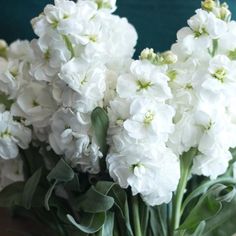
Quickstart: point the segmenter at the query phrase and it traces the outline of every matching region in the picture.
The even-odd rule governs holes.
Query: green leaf
[[[204,183],[199,186],[192,192],[188,195],[183,203],[182,207],[182,211],[186,208],[189,203],[195,198],[203,194],[204,193],[212,186],[219,183],[226,184],[236,184],[236,179],[229,177],[222,177],[215,180],[212,180],[204,182]]]
[[[214,216],[220,211],[222,206],[221,202],[215,200],[213,196],[209,194],[207,194],[200,198],[199,202],[197,204],[194,208],[190,213],[186,220],[184,222],[179,228],[180,229],[193,229],[193,230],[197,227],[200,222],[208,219]]]
[[[222,211],[215,217],[214,217],[207,222],[206,227],[203,234],[201,235],[206,236],[225,236],[232,235],[235,233],[236,233],[235,221],[236,217],[236,197],[235,197],[232,202],[228,203],[229,202],[224,202]]]
[[[100,230],[105,222],[106,218],[106,216],[105,212],[102,212],[93,214],[85,213],[81,216],[81,222],[79,223],[76,222],[74,218],[70,215],[67,215],[68,220],[76,227],[80,230],[85,233],[91,234],[96,232]]]
[[[158,215],[157,211],[153,208],[150,208],[150,226],[152,233],[152,235],[159,235],[158,219]]]
[[[116,208],[118,209],[121,215],[121,217],[124,222],[126,228],[127,234],[127,236],[132,236],[134,235],[131,227],[129,215],[129,210],[126,193],[119,185],[114,185],[110,191],[108,195],[114,198]]]
[[[24,187],[24,183],[22,182],[16,182],[10,185],[9,185],[3,189],[0,193],[0,207],[6,207],[21,206],[22,204],[22,194]]]
[[[48,210],[49,211],[50,210],[49,201],[51,197],[53,191],[58,182],[56,179],[49,189],[46,194],[44,200],[44,205],[47,211]]]
[[[97,182],[97,183],[95,187],[97,191],[101,193],[101,194],[108,195],[108,194],[112,188],[116,185],[114,182],[106,181],[101,181]]]
[[[104,212],[108,210],[112,207],[114,203],[114,199],[112,197],[108,196],[105,195],[97,191],[93,185],[85,194],[79,197],[73,205],[76,210],[82,210],[85,212],[91,213],[95,213]]]
[[[38,147],[34,147],[31,145],[28,149],[24,150],[20,149],[22,160],[23,158],[24,166],[24,171],[27,179],[34,174],[37,170],[43,166],[45,166],[44,159],[42,155],[41,156],[40,151]]]
[[[168,226],[166,225],[165,221],[168,220],[166,215],[166,211],[165,213],[164,210],[167,211],[167,205],[163,205],[165,204],[162,205],[157,207],[149,207],[150,215],[150,228],[152,232],[152,235],[156,235],[167,236],[167,230]]]
[[[81,188],[79,178],[77,174],[74,174],[74,178],[70,181],[65,184],[65,188],[70,190],[71,191],[77,192],[81,192]]]
[[[149,208],[141,199],[139,208],[140,214],[140,221],[142,233],[142,235],[146,235],[148,223],[149,221],[149,215],[150,213]]]
[[[114,212],[112,212],[108,211],[106,214],[106,219],[101,231],[100,235],[98,236],[102,235],[100,236],[111,236],[113,235],[114,225]]]
[[[126,193],[120,186],[116,185],[110,190],[109,195],[109,196],[113,197],[113,198],[115,202],[116,207],[118,208],[123,218],[125,218],[126,212],[126,208],[127,198]]]
[[[41,177],[42,171],[42,169],[40,168],[29,178],[25,184],[22,196],[22,202],[23,206],[27,209],[30,209],[32,204],[32,200],[38,185]]]
[[[206,225],[206,222],[204,221],[202,221],[198,226],[194,232],[189,234],[184,232],[183,233],[184,236],[202,236]]]
[[[74,172],[72,168],[61,158],[54,168],[51,171],[48,175],[47,178],[49,181],[56,180],[59,182],[67,182],[71,181],[74,177]]]
[[[222,202],[227,202],[231,200],[235,193],[234,188],[231,187],[233,186],[227,186],[220,184],[216,184],[208,190],[206,194],[202,195],[197,204],[192,210],[185,220],[183,224],[179,227],[179,230],[188,229],[186,230],[194,231],[196,228],[200,223],[202,221],[208,220],[219,213],[222,208]]]
[[[108,148],[106,140],[108,127],[109,125],[109,120],[107,114],[101,107],[98,107],[94,109],[91,115],[92,126],[95,134],[96,141],[100,149],[104,156],[106,155]]]

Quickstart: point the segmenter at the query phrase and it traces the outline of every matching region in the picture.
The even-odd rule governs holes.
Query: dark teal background
[[[144,47],[152,47],[156,50],[161,51],[168,49],[173,42],[175,42],[177,30],[186,25],[186,20],[194,14],[194,10],[200,7],[201,0],[117,0],[118,9],[116,13],[122,16],[127,17],[132,24],[136,27],[139,35],[139,39],[137,49],[138,54]],[[29,22],[31,18],[39,14],[47,3],[52,3],[52,0],[0,0],[1,11],[0,16],[0,38],[5,38],[9,43],[16,39],[32,39],[34,36]],[[236,0],[229,0],[227,1],[230,6],[233,13],[233,18],[236,19]]]

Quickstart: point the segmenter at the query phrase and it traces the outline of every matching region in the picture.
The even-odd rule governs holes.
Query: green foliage
[[[103,108],[98,107],[94,109],[91,115],[91,119],[96,141],[101,150],[104,156],[106,155],[108,148],[106,140],[108,127],[109,125],[109,120],[107,115]]]
[[[4,188],[0,193],[0,207],[10,207],[8,208],[15,206],[19,205],[18,206],[22,204],[22,194],[24,187],[24,183],[22,182],[16,182]]]
[[[90,234],[94,233],[100,230],[104,224],[106,220],[106,213],[102,212],[93,214],[85,213],[82,214],[81,223],[77,223],[74,218],[70,215],[67,215],[68,220],[77,228],[83,232]]]
[[[63,160],[65,159],[60,159],[58,163],[56,165],[51,171],[48,175],[47,178],[50,182],[51,181],[57,180],[59,182],[67,182],[71,181],[74,177],[74,172],[72,168]]]
[[[34,195],[40,180],[42,172],[42,169],[40,168],[28,179],[24,186],[23,192],[22,195],[22,204],[26,209],[30,209],[31,207],[33,196]]]
[[[99,236],[106,236],[113,235],[114,226],[114,222],[115,214],[116,213],[108,211],[106,215],[106,219],[103,226],[98,235]]]
[[[235,211],[236,205],[235,190],[236,180],[228,174],[215,180],[206,180],[196,183],[190,192],[188,191],[183,199],[181,206],[181,226],[172,234],[170,228],[171,204],[154,207],[147,206],[139,196],[132,197],[130,189],[124,190],[117,184],[112,181],[105,175],[90,175],[81,173],[76,169],[71,168],[64,159],[60,158],[54,157],[52,153],[40,152],[37,147],[32,147],[23,154],[28,176],[26,182],[17,182],[7,187],[0,192],[0,206],[5,207],[13,207],[18,206],[21,212],[31,215],[33,219],[37,220],[51,228],[58,236],[91,236],[167,236],[171,235],[176,236],[220,236],[231,235],[236,231],[234,221],[236,215]],[[192,161],[192,157],[196,154],[196,149],[191,149],[188,154],[183,155],[182,160],[182,168],[186,168],[188,172],[183,172],[187,180]],[[45,158],[50,165],[45,166]],[[37,150],[38,154],[34,154]],[[89,181],[92,177],[93,181]]]
[[[215,184],[217,185],[212,186],[206,193],[201,196],[198,202],[194,208],[191,211],[183,223],[179,228],[179,230],[185,230],[188,232],[193,233],[199,225],[201,222],[206,221],[217,215],[221,210],[223,206],[223,202],[230,202],[234,196],[235,194],[235,190],[233,186],[231,185]]]
[[[105,212],[110,209],[113,205],[114,204],[114,200],[112,197],[108,196],[105,195],[100,192],[97,191],[93,185],[86,193],[76,199],[76,202],[73,203],[75,210],[81,210],[85,212],[92,213],[96,213]]]
[[[207,222],[204,232],[203,236],[218,236],[233,235],[236,231],[235,221],[236,217],[236,198],[234,198],[232,202],[224,202],[222,211],[219,213],[217,217],[214,217]]]

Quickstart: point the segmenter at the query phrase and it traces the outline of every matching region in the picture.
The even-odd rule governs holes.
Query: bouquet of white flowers
[[[46,6],[42,14],[32,20],[33,29],[38,38],[31,41],[17,41],[8,46],[5,41],[0,40],[0,158],[0,207],[14,207],[16,215],[27,215],[47,225],[59,236],[73,235],[120,236],[229,236],[236,232],[233,219],[236,215],[234,148],[236,147],[236,110],[234,106],[236,102],[236,22],[231,20],[231,14],[226,3],[210,0],[202,1],[202,8],[197,10],[195,15],[188,20],[188,26],[177,32],[177,41],[168,52],[157,53],[152,49],[144,49],[138,60],[132,59],[137,39],[137,34],[133,26],[125,19],[113,14],[116,9],[116,0],[79,0],[75,2],[67,0],[55,0],[55,4]]]

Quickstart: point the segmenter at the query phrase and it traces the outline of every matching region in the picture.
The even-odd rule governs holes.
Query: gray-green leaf
[[[91,234],[96,232],[100,230],[104,224],[106,219],[106,215],[105,212],[99,212],[101,213],[92,214],[86,213],[88,214],[83,214],[83,216],[81,218],[81,222],[79,223],[76,222],[74,218],[70,215],[67,215],[68,220],[76,227],[80,230],[85,233]]]
[[[112,207],[114,203],[114,199],[112,197],[108,196],[105,195],[97,191],[93,185],[85,194],[79,197],[73,205],[76,210],[82,210],[85,212],[91,213],[95,213],[104,212],[108,210]]]
[[[104,156],[106,155],[108,148],[106,140],[108,127],[109,125],[109,120],[106,112],[100,107],[98,107],[94,109],[91,115],[91,119],[93,128],[95,135],[96,141],[99,147]]]
[[[41,177],[42,171],[42,169],[40,168],[29,178],[25,184],[22,196],[22,202],[23,206],[27,209],[30,209],[32,204],[32,200],[35,192],[39,183]]]
[[[48,175],[47,178],[49,181],[56,180],[59,182],[66,182],[71,181],[74,177],[74,172],[72,168],[66,163],[64,159],[60,159],[58,163],[56,165],[51,171]]]

